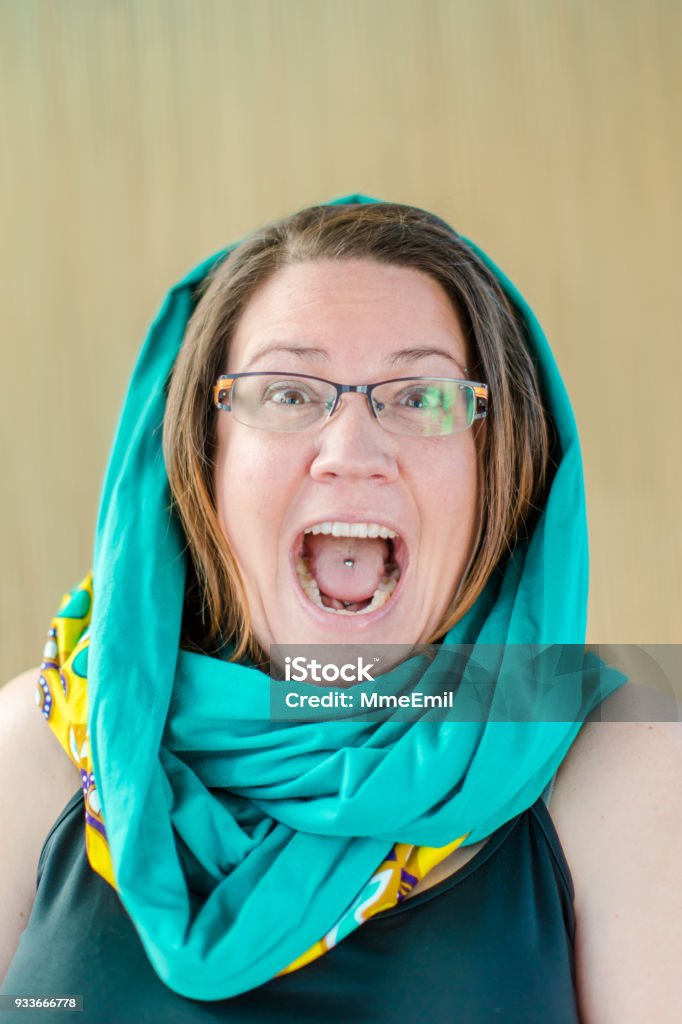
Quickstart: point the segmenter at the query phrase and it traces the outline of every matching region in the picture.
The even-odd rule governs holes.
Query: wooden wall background
[[[591,525],[592,571],[590,638],[597,643],[682,641],[682,549],[680,461],[682,442],[682,368],[679,317],[682,217],[679,177],[682,160],[682,5],[676,0],[94,0],[1,0],[0,5],[0,307],[2,320],[0,660],[3,678],[38,663],[47,624],[61,594],[88,570],[99,487],[119,405],[141,339],[166,290],[188,267],[260,223],[309,203],[357,190],[434,209],[488,250],[528,297],[549,335],[574,402],[583,440]]]

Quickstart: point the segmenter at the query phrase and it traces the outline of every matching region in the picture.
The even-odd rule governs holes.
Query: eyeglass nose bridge
[[[333,405],[326,418],[326,420],[330,419],[335,413],[339,406],[340,400],[343,394],[356,392],[365,395],[371,413],[374,418],[378,420],[371,395],[373,388],[377,385],[365,384],[358,385],[338,384],[334,384],[336,391],[336,395]]]

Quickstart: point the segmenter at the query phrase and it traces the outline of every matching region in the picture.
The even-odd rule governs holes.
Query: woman
[[[355,718],[346,713],[310,722],[272,720],[268,671],[272,645],[436,645],[434,661],[407,660],[411,689],[426,689],[452,645],[583,644],[586,607],[586,539],[580,458],[571,409],[541,330],[524,301],[488,258],[432,214],[355,196],[284,219],[201,266],[171,292],[149,335],[131,382],[106,478],[95,546],[94,577],[70,593],[52,627],[38,683],[41,709],[72,761],[59,761],[24,713],[29,674],[4,692],[7,773],[21,754],[39,795],[29,803],[4,784],[3,807],[17,837],[0,871],[12,906],[5,948],[5,994],[82,995],[91,1019],[262,1021],[276,1019],[479,1021],[666,1021],[678,1015],[679,885],[676,878],[680,793],[659,793],[662,778],[680,778],[680,735],[671,727],[581,725],[581,721],[624,679],[610,675],[600,693],[577,673],[562,686],[572,714],[501,723],[456,713],[450,721]],[[516,673],[491,699],[541,699],[531,672]],[[403,666],[392,665],[379,684],[403,692]],[[32,875],[45,833],[58,815],[42,853],[37,894]]]

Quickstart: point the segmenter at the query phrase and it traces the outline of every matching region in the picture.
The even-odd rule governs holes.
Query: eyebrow
[[[385,366],[389,368],[396,368],[402,364],[416,361],[431,356],[441,356],[452,362],[461,372],[466,369],[457,358],[445,349],[431,346],[402,348],[386,355],[383,361]],[[260,348],[246,366],[249,367],[266,355],[270,355],[274,353],[284,353],[293,355],[303,360],[310,358],[318,358],[322,361],[329,363],[330,359],[327,350],[312,346],[276,342]]]

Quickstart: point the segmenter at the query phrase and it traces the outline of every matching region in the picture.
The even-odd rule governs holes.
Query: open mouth
[[[388,604],[398,584],[404,564],[405,545],[399,535],[389,527],[376,523],[347,523],[335,521],[315,524],[304,531],[297,542],[295,565],[301,586],[310,601],[328,613],[344,615],[363,615],[376,611]]]

